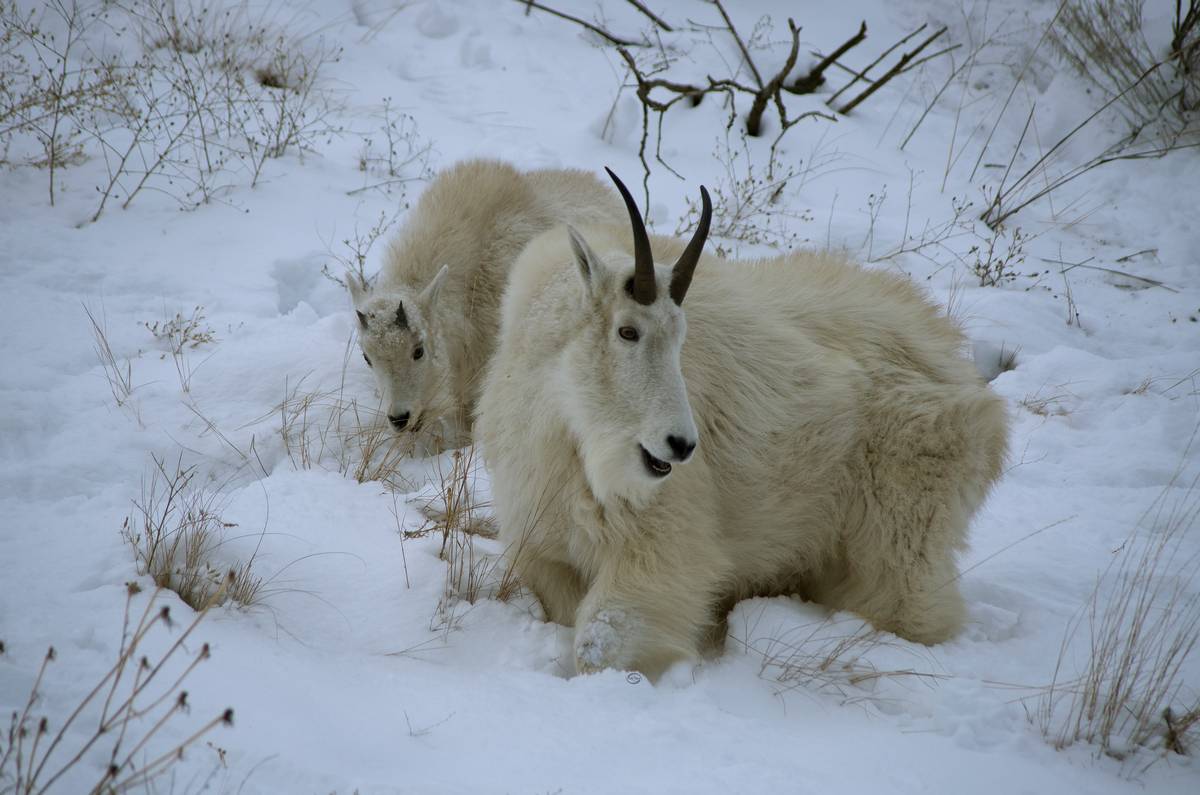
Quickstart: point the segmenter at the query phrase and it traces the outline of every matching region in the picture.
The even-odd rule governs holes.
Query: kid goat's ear
[[[584,239],[580,233],[571,226],[567,225],[567,231],[570,241],[575,261],[586,290],[589,294],[594,286],[600,270],[603,264]]]
[[[424,306],[428,308],[433,306],[437,299],[439,293],[446,280],[449,270],[449,264],[443,264],[438,272],[422,292],[420,297]]]
[[[365,302],[368,295],[369,289],[354,272],[346,272],[346,283],[359,324],[361,328],[365,329],[368,325],[366,315],[359,309]]]
[[[362,281],[358,275],[348,270],[346,274],[345,282],[348,288],[353,305],[357,308],[362,306],[368,294],[369,290],[366,284]]]

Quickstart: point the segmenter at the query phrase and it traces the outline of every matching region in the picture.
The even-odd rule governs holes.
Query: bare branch
[[[514,0],[528,8],[535,8],[562,19],[575,23],[596,34],[612,44],[618,46],[648,46],[648,43],[619,38],[600,27],[581,18],[573,16],[546,6],[532,0]]]
[[[898,74],[903,71],[905,66],[926,47],[946,32],[947,28],[943,27],[926,39],[914,49],[904,54],[894,66],[881,77],[863,91],[854,99],[839,109],[840,113],[847,114]]]
[[[627,0],[627,2],[635,7],[639,11],[653,21],[658,27],[667,32],[674,32],[674,29],[667,23],[655,14],[646,6],[638,0]]]
[[[789,86],[785,86],[785,90],[795,94],[806,94],[811,93],[826,81],[823,72],[839,58],[867,38],[867,26],[864,19],[858,32],[823,59],[804,76],[798,78]]]

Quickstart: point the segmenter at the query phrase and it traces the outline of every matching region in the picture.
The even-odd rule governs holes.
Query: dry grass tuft
[[[832,616],[823,620],[807,623],[784,630],[776,629],[765,637],[752,637],[755,627],[746,627],[743,637],[729,637],[750,652],[761,656],[760,676],[780,683],[782,692],[800,688],[813,693],[835,693],[844,699],[856,700],[865,695],[873,684],[883,679],[914,679],[929,682],[944,676],[911,668],[896,669],[880,668],[868,658],[879,649],[898,650],[916,656],[910,644],[904,644],[856,619],[839,619]]]
[[[173,624],[168,606],[155,608],[158,592],[150,597],[136,624],[130,624],[132,602],[141,589],[136,583],[129,583],[118,659],[67,716],[35,716],[33,709],[42,700],[44,675],[57,656],[53,646],[47,651],[23,709],[12,713],[7,733],[0,736],[0,792],[27,795],[49,791],[74,769],[78,786],[86,770],[98,770],[94,784],[87,791],[95,795],[149,790],[152,782],[167,773],[189,748],[219,725],[232,725],[233,709],[225,709],[218,715],[194,728],[186,738],[165,748],[154,741],[166,724],[175,723],[189,711],[188,692],[181,687],[195,668],[211,656],[208,643],[191,653],[184,645],[206,613],[198,612],[177,639],[161,654],[143,653],[142,645],[147,635],[158,627],[170,629]],[[96,716],[95,730],[88,736],[66,734],[86,712],[89,720]],[[90,757],[82,770],[77,765],[86,757]]]
[[[1068,392],[1046,394],[1040,391],[1037,393],[1028,395],[1019,401],[1020,405],[1034,414],[1044,417],[1069,415],[1070,411],[1064,403],[1075,397]]]
[[[1101,753],[1124,760],[1143,748],[1159,752],[1148,764],[1168,753],[1185,754],[1194,750],[1200,724],[1200,682],[1189,679],[1196,671],[1193,654],[1200,642],[1200,554],[1185,552],[1184,543],[1200,526],[1200,476],[1188,483],[1180,496],[1177,475],[1139,520],[1134,533],[1117,551],[1081,611],[1071,620],[1061,646],[1053,680],[1041,696],[1036,716],[1045,736],[1060,748],[1079,742],[1094,744]],[[1083,671],[1073,679],[1065,678],[1077,634],[1086,628]]]
[[[399,435],[394,433],[379,410],[367,407],[345,394],[344,385],[323,391],[305,391],[302,378],[295,386],[285,385],[285,396],[276,409],[280,421],[279,430],[286,453],[296,470],[320,469],[338,472],[359,482],[380,482],[393,491],[410,491],[413,485],[401,472],[401,465],[415,453],[416,442],[413,434]]]
[[[171,468],[160,458],[154,457],[149,477],[143,479],[140,499],[134,502],[134,513],[123,522],[121,533],[134,550],[139,574],[150,576],[157,587],[173,591],[193,609],[200,610],[228,602],[247,606],[259,602],[263,581],[252,572],[254,558],[227,569],[213,564],[216,553],[224,541],[225,530],[237,526],[223,520],[220,515],[222,507],[215,494],[199,488],[194,484],[196,467],[183,467],[181,457]]]
[[[90,308],[84,305],[84,310],[88,317],[92,329],[94,341],[94,350],[102,366],[114,400],[118,407],[124,407],[134,390],[130,360],[126,360],[123,367],[117,360],[107,338],[107,332],[103,319],[98,321]]]
[[[447,563],[446,596],[474,603],[491,587],[500,559],[495,555],[479,553],[475,548],[476,536],[494,537],[496,533],[491,517],[481,513],[490,504],[476,501],[476,483],[483,464],[477,456],[475,446],[452,452],[450,472],[445,471],[442,458],[438,458],[439,502],[430,504],[426,510],[433,512],[433,531],[441,534],[442,541],[439,556]]]

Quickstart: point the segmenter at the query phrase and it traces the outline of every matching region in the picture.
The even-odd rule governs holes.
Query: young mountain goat
[[[647,235],[635,203],[616,176],[633,224],[632,247],[627,226],[553,230],[531,241],[514,266],[503,300],[500,344],[487,369],[476,428],[492,478],[494,508],[516,572],[540,599],[550,620],[574,626],[576,670],[636,669],[654,677],[675,660],[696,656],[722,625],[731,602],[754,595],[798,593],[832,607],[857,611],[877,627],[926,644],[952,637],[964,619],[954,556],[964,545],[968,521],[1000,473],[1006,449],[1006,409],[960,353],[964,338],[949,320],[902,278],[861,269],[831,254],[801,253],[754,262],[729,262],[701,255],[711,211],[706,190],[701,224],[689,244]]]
[[[376,286],[370,290],[353,277],[347,280],[360,326],[360,343],[365,360],[375,373],[388,417],[396,431],[429,429],[437,441],[455,445],[465,442],[477,396],[481,370],[493,350],[499,323],[500,295],[512,263],[529,239],[559,223],[623,222],[625,212],[613,191],[587,172],[572,170],[536,170],[523,173],[500,161],[466,160],[441,173],[422,195],[400,235],[390,245]]]

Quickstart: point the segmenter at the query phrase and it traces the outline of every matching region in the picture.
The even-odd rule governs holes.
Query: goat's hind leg
[[[958,586],[957,553],[965,547],[968,523],[999,473],[1005,449],[1004,404],[984,389],[942,386],[917,389],[895,396],[877,418],[879,431],[869,442],[861,480],[866,506],[862,520],[846,534],[847,577],[833,588],[832,602],[860,613],[878,627],[925,644],[941,642],[955,635],[964,621],[965,607]]]

